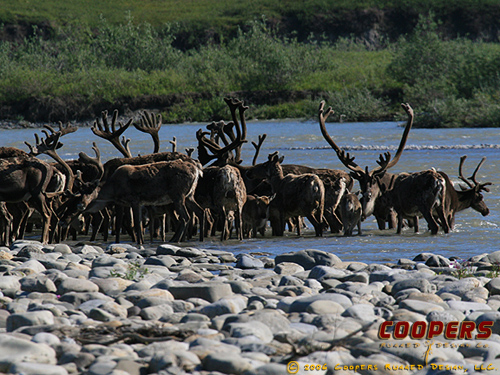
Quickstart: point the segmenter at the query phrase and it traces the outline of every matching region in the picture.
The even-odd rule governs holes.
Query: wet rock
[[[297,252],[287,253],[276,256],[275,261],[276,265],[280,263],[287,262],[297,263],[302,266],[305,270],[309,270],[318,265],[333,266],[341,263],[341,261],[336,255],[322,251],[313,249],[309,249],[305,250],[301,250]]]

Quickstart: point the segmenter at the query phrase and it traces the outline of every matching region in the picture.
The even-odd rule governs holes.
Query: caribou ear
[[[278,151],[276,151],[268,155],[268,159],[269,161],[273,161],[274,159],[278,157]]]
[[[285,155],[281,156],[278,160],[280,164],[283,162],[285,156],[283,156]]]
[[[382,193],[386,192],[388,188],[385,183],[382,182],[380,176],[374,176],[374,179],[377,184],[379,187]]]
[[[488,183],[483,183],[478,185],[479,188],[478,191],[483,191],[488,192],[491,190],[485,186],[488,186],[493,184],[490,182],[486,182]]]

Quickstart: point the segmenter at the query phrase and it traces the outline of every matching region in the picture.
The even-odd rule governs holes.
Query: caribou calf
[[[242,213],[243,227],[243,233],[245,238],[257,237],[257,232],[264,236],[266,230],[266,226],[269,215],[269,206],[275,195],[270,197],[266,196],[260,196],[253,194],[247,195],[247,199],[243,207]]]
[[[172,203],[176,212],[179,216],[179,223],[176,231],[171,241],[178,242],[182,240],[190,219],[187,207],[193,210],[200,219],[200,242],[203,238],[204,210],[194,201],[194,193],[199,179],[202,175],[202,170],[196,163],[179,160],[160,162],[142,165],[124,165],[118,168],[103,184],[97,188],[98,192],[96,198],[86,207],[85,212],[98,212],[111,203],[132,208],[134,219],[134,227],[138,244],[143,244],[142,221],[142,206],[158,206]]]
[[[358,230],[358,235],[362,235],[361,227],[362,205],[356,194],[346,191],[342,197],[339,204],[341,216],[343,227],[344,236],[352,236],[354,228],[357,226]]]
[[[253,174],[260,175],[264,172],[272,187],[273,193],[277,195],[270,204],[271,223],[273,231],[273,235],[283,236],[287,219],[299,216],[307,217],[314,227],[316,236],[322,236],[323,228],[323,216],[325,196],[325,189],[322,181],[316,174],[305,174],[297,175],[289,174],[284,176],[281,164],[284,157],[279,157],[277,152],[269,155],[267,162],[255,166],[252,170],[247,172],[251,179]],[[298,233],[300,236],[300,227],[298,227]]]

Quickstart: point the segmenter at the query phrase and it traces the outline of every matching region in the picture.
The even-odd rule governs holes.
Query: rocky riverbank
[[[393,264],[368,264],[356,262],[344,262],[335,255],[316,250],[305,250],[272,257],[167,245],[144,249],[124,244],[112,244],[105,249],[87,244],[71,247],[65,244],[45,245],[31,241],[18,241],[9,248],[0,248],[0,373],[33,375],[86,374],[90,375],[195,374],[419,374],[453,374],[500,373],[500,303],[499,252],[474,257],[467,265],[432,254],[422,254],[413,260],[401,259]],[[417,337],[432,325],[434,332],[433,338],[412,339],[404,331],[406,326]],[[399,334],[408,338],[396,339],[390,321],[403,322]],[[426,321],[416,331],[413,322]],[[379,339],[380,326],[385,324],[382,333],[387,339]],[[448,322],[472,321],[466,326]]]

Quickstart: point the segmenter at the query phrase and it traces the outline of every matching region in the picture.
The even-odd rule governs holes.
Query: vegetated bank
[[[461,31],[453,29],[452,17],[434,13],[420,17],[402,12],[399,19],[404,26],[389,28],[396,23],[388,10],[381,11],[353,9],[350,14],[357,29],[347,36],[339,30],[334,34],[331,17],[338,19],[325,11],[316,24],[331,32],[303,34],[312,23],[307,22],[295,32],[276,17],[254,20],[224,32],[215,32],[201,44],[195,44],[186,37],[186,24],[172,24],[160,27],[134,19],[130,13],[123,22],[115,23],[98,16],[91,25],[76,26],[69,22],[64,26],[29,30],[27,36],[7,38],[0,44],[0,118],[33,121],[65,121],[91,119],[103,110],[118,108],[122,114],[142,109],[155,109],[163,112],[164,122],[207,121],[228,118],[222,97],[235,95],[251,106],[250,117],[262,119],[293,117],[300,118],[314,117],[320,100],[326,100],[345,121],[395,120],[400,102],[409,102],[417,110],[416,126],[438,127],[473,126],[498,126],[500,119],[498,66],[500,62],[500,47],[492,29],[481,38],[478,30],[464,38]],[[370,18],[363,24],[361,14],[380,14],[385,16]],[[482,19],[494,12],[494,6],[490,12],[469,14]],[[473,22],[462,22],[470,29]],[[192,35],[202,31],[192,29]]]

